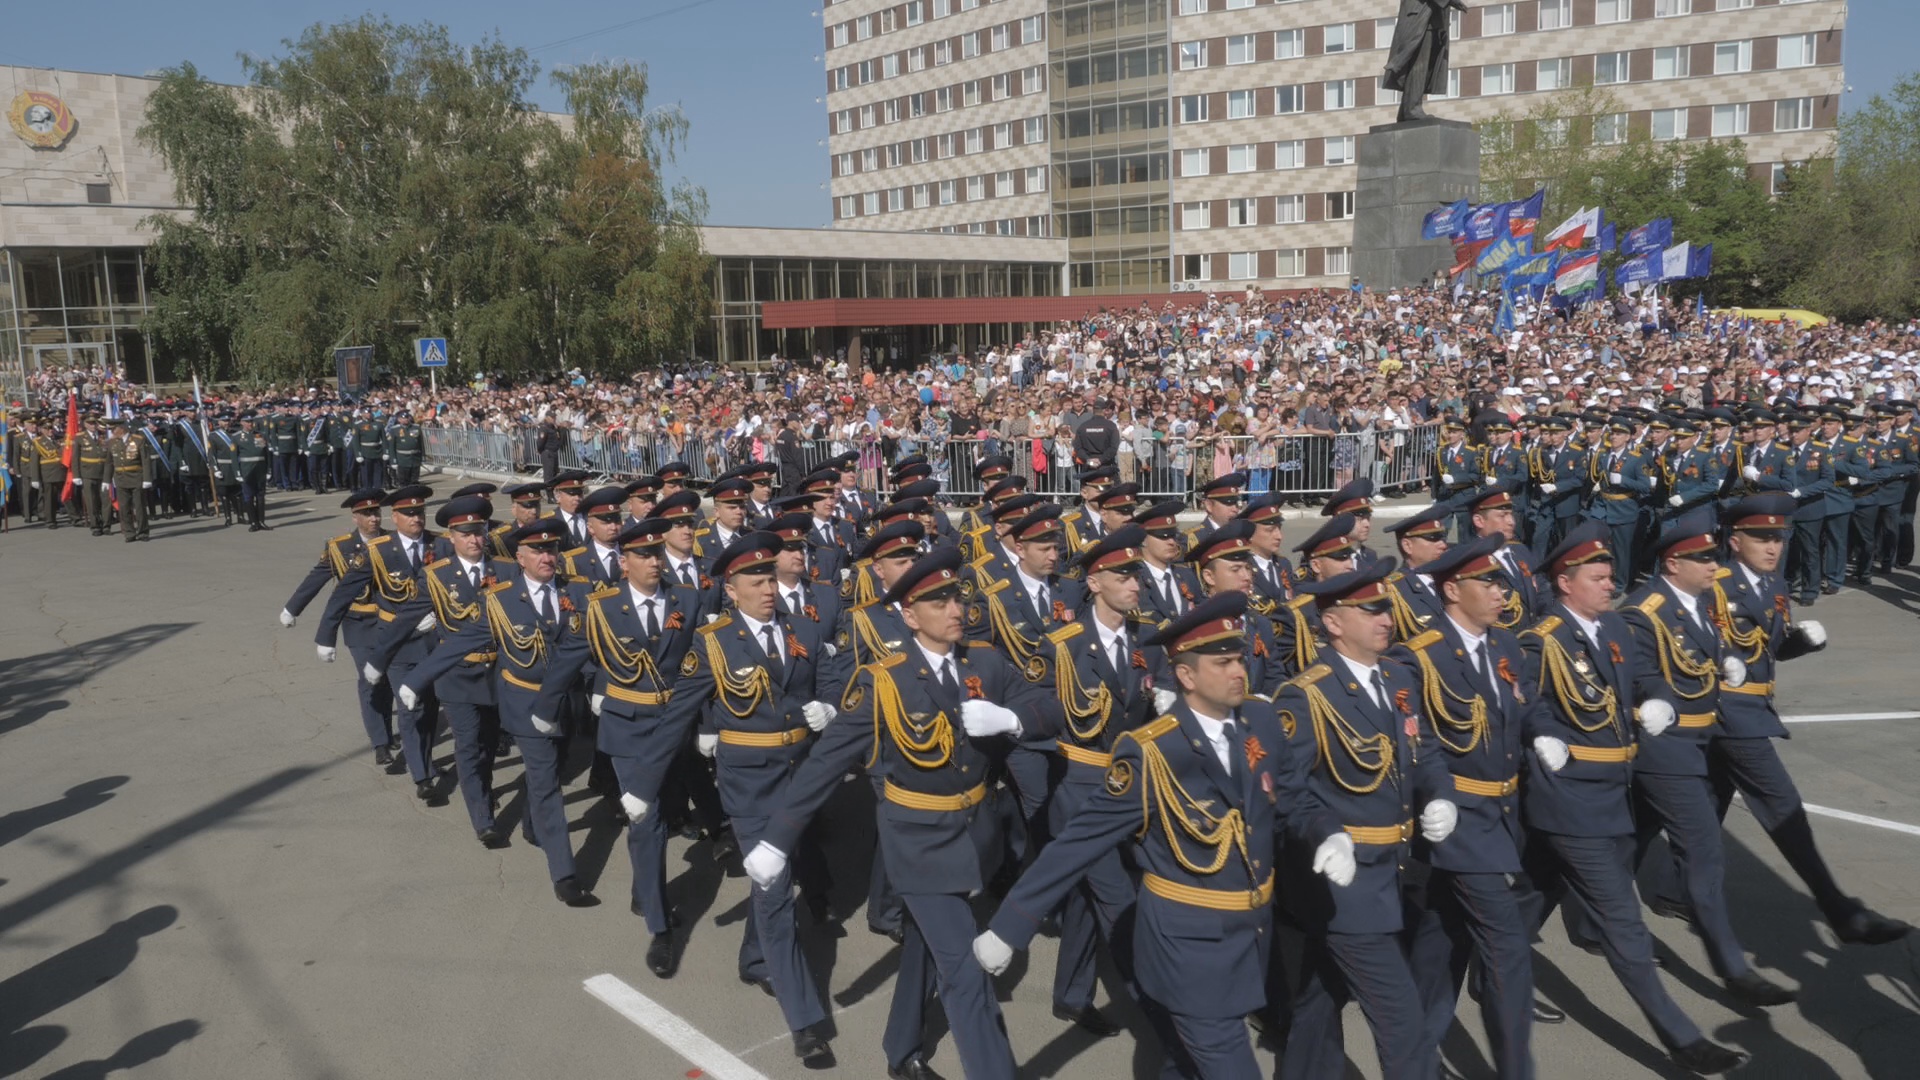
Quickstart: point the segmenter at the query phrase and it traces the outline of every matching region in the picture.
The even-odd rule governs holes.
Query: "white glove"
[[[605,700],[605,696],[601,694],[592,694],[589,699],[591,712],[596,716],[601,715]]]
[[[1815,620],[1806,620],[1796,624],[1802,635],[1811,646],[1823,646],[1827,641],[1827,635],[1822,624]]]
[[[1485,474],[1485,484],[1492,485],[1498,483],[1498,478],[1496,474],[1492,473]]]
[[[1749,464],[1742,467],[1742,474],[1745,479],[1752,482],[1757,482],[1761,474],[1756,466]]]
[[[1532,745],[1539,760],[1552,772],[1559,772],[1568,763],[1570,756],[1569,748],[1564,741],[1556,737],[1543,735],[1535,738]]]
[[[1456,804],[1446,799],[1434,799],[1427,804],[1420,816],[1421,835],[1430,842],[1442,842],[1455,830],[1458,819],[1458,810]]]
[[[415,633],[425,633],[431,631],[438,625],[436,615],[430,611],[416,624]]]
[[[762,888],[767,888],[784,873],[788,862],[786,854],[762,840],[742,860],[744,871],[754,884]]]
[[[1860,477],[1855,476],[1846,476],[1846,482],[1851,486],[1858,485]]]
[[[557,725],[534,714],[530,714],[529,719],[538,734],[545,735],[552,735],[558,731]]]
[[[331,663],[335,662],[336,652],[335,647],[322,645],[317,645],[316,649],[318,657],[322,662]]]
[[[363,678],[371,685],[377,685],[383,681],[384,675],[376,666],[369,662],[365,664],[361,670]]]
[[[1557,492],[1558,488],[1556,482],[1544,482],[1539,485],[1542,493],[1551,495]]]
[[[417,709],[420,700],[418,695],[410,686],[402,685],[398,688],[396,696],[401,705],[408,710]],[[537,728],[540,723],[536,717],[535,723]]]
[[[1600,494],[1604,492],[1605,485],[1602,483],[1594,483],[1592,490],[1594,494]]]
[[[1622,484],[1622,474],[1616,471],[1608,474],[1608,479],[1610,483],[1617,485]]]
[[[1721,664],[1722,681],[1724,685],[1730,688],[1738,688],[1744,685],[1747,679],[1747,665],[1740,657],[1730,655],[1724,657]]]
[[[215,469],[213,474],[216,479],[224,479],[224,471]]]
[[[706,615],[704,621],[709,624],[713,623],[720,617],[718,613],[711,613]]]
[[[152,481],[143,481],[142,485],[141,485],[143,489],[151,489],[153,485]]]
[[[700,733],[696,739],[696,747],[699,754],[704,757],[711,758],[715,755],[718,743],[718,733]]]
[[[1443,472],[1441,475],[1441,479],[1443,484],[1451,486],[1455,483],[1454,475],[1449,472]]]
[[[1682,505],[1683,501],[1682,497],[1677,494],[1669,496],[1668,502],[1671,507],[1678,507]]]
[[[33,481],[30,485],[32,489],[40,489],[42,485],[40,481]]]
[[[997,976],[1005,972],[1010,965],[1014,956],[1014,949],[989,929],[977,936],[973,941],[972,950],[975,959],[982,969],[992,976]]]
[[[1311,868],[1313,872],[1325,875],[1333,885],[1344,887],[1353,882],[1357,869],[1352,837],[1343,831],[1329,837],[1316,849]]]
[[[1800,489],[1794,488],[1789,493],[1792,498],[1798,499],[1801,495]]]
[[[1153,691],[1156,712],[1163,714],[1170,712],[1176,700],[1177,696],[1173,690],[1158,688]]]
[[[999,735],[1017,735],[1020,730],[1019,718],[1010,710],[985,700],[968,700],[962,704],[961,710],[964,730],[969,737],[978,738]]]
[[[820,701],[811,701],[802,706],[802,711],[807,727],[815,733],[822,731],[837,715],[836,707]]]
[[[851,574],[851,568],[847,567],[844,567],[839,570],[839,580],[843,583],[847,581]]]
[[[1636,710],[1636,719],[1649,736],[1657,736],[1672,726],[1675,721],[1675,713],[1671,704],[1658,698],[1645,701]]]
[[[103,493],[111,493],[113,489],[111,482],[101,482],[100,487]]]
[[[294,627],[296,623],[296,617],[284,608],[279,614],[279,621],[282,626],[288,628]]]
[[[622,792],[620,796],[620,804],[632,823],[638,823],[644,820],[650,808],[646,801],[628,793]]]

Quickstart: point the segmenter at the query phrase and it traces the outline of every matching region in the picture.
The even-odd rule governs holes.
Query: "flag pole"
[[[193,377],[193,388],[196,417],[201,434],[202,451],[206,466],[211,498],[211,505],[214,512],[223,512],[218,491],[219,485],[214,474],[213,450],[204,412],[198,376],[196,372]]]

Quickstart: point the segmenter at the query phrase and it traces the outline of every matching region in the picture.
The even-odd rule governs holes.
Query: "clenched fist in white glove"
[[[1789,492],[1791,498],[1799,499],[1801,496],[1801,489],[1795,488]]]
[[[842,583],[846,582],[852,572],[851,568],[844,567],[839,570],[839,579]]]
[[[419,696],[410,686],[402,685],[396,691],[397,699],[403,708],[410,710],[415,709],[419,706],[420,700]],[[540,722],[536,717],[535,722],[537,728]]]
[[[103,493],[111,494],[113,489],[111,482],[100,482],[100,488]]]
[[[1615,485],[1619,485],[1623,483],[1623,478],[1620,472],[1617,471],[1608,473],[1608,478],[1609,482]]]
[[[1557,772],[1564,768],[1570,758],[1570,752],[1567,744],[1557,737],[1542,735],[1535,738],[1532,744],[1538,758],[1550,772]]]
[[[1455,479],[1452,473],[1448,472],[1441,472],[1441,479],[1444,484],[1450,486],[1454,485]]]
[[[1827,635],[1822,624],[1815,620],[1805,620],[1795,625],[1803,637],[1811,645],[1817,647],[1825,645],[1827,641]]]
[[[742,861],[744,871],[756,886],[764,889],[770,887],[786,870],[788,859],[785,854],[765,841],[761,841],[748,853]]]
[[[1544,482],[1539,485],[1541,493],[1550,495],[1557,492],[1559,486],[1554,482]]]
[[[650,808],[647,802],[629,793],[622,792],[620,796],[620,804],[632,823],[638,823],[644,820]]]
[[[1352,837],[1343,831],[1328,837],[1316,850],[1311,866],[1312,871],[1326,876],[1333,885],[1344,887],[1351,884],[1357,871],[1357,865]]]
[[[1422,836],[1430,842],[1442,842],[1455,830],[1459,813],[1456,804],[1446,799],[1434,799],[1427,804],[1420,816],[1420,827]]]
[[[152,481],[143,481],[141,485],[143,489],[150,489],[154,486]]]
[[[1742,476],[1747,480],[1751,482],[1757,482],[1761,475],[1760,470],[1754,465],[1749,464],[1742,467]]]
[[[1163,714],[1170,712],[1178,697],[1172,689],[1156,688],[1153,692],[1156,712]]]
[[[1636,719],[1649,736],[1657,736],[1672,726],[1675,721],[1675,712],[1673,706],[1664,700],[1655,698],[1643,702],[1636,710]]]
[[[715,755],[718,743],[718,735],[714,733],[700,733],[696,739],[696,749],[701,756],[711,758]]]
[[[538,734],[545,736],[554,734],[558,732],[558,725],[535,714],[529,714],[529,719]]]
[[[1014,956],[1014,950],[993,932],[989,930],[978,935],[973,941],[972,952],[977,962],[989,975],[997,976],[1005,972],[1010,965]]]
[[[279,614],[279,621],[282,626],[288,628],[294,627],[296,623],[296,617],[284,608]]]
[[[1499,482],[1497,474],[1490,472],[1484,475],[1485,483],[1489,485],[1497,484]]]
[[[334,663],[337,654],[335,647],[323,645],[316,645],[316,650],[319,660],[326,663]]]
[[[1738,656],[1729,655],[1724,657],[1721,663],[1721,672],[1723,685],[1732,688],[1738,688],[1744,685],[1747,680],[1747,664]]]
[[[40,481],[33,481],[30,485],[32,489],[38,490],[41,489],[42,485]]]
[[[819,701],[811,701],[802,706],[802,712],[807,727],[815,733],[822,731],[837,715],[837,709],[832,705]]]
[[[371,685],[377,685],[383,681],[384,675],[373,663],[369,662],[364,664],[361,670],[362,677]]]
[[[436,615],[430,611],[416,624],[415,633],[425,633],[431,631],[438,625]]]
[[[1001,735],[1017,735],[1020,730],[1019,718],[1011,710],[984,700],[967,700],[961,707],[963,727],[969,737],[977,738]]]
[[[1674,494],[1669,497],[1668,502],[1671,507],[1680,507],[1684,501],[1679,494]]]
[[[599,694],[592,694],[589,699],[591,711],[593,715],[598,716],[602,714],[605,699],[605,695]]]

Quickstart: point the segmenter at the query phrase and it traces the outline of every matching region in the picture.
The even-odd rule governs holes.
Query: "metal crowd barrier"
[[[1360,477],[1372,477],[1377,492],[1393,494],[1427,485],[1440,441],[1437,423],[1408,428],[1256,439],[1250,436],[1223,436],[1190,440],[1165,438],[1123,446],[1118,459],[1122,481],[1140,484],[1142,500],[1189,498],[1200,484],[1223,471],[1248,471],[1250,495],[1323,496]],[[671,461],[686,461],[696,481],[707,481],[750,459],[749,442],[708,438],[567,431],[558,467],[585,470],[598,481],[616,482],[648,474]],[[1062,496],[1078,495],[1078,468],[1055,453],[1051,440],[989,439],[964,438],[935,442],[916,440],[911,445],[932,462],[944,496],[960,500],[978,499],[985,488],[977,476],[977,462],[989,453],[1008,453],[1034,492]],[[537,474],[542,468],[535,429],[503,432],[424,426],[428,461],[450,469]],[[838,440],[802,440],[800,473],[811,472],[848,444]],[[875,483],[861,485],[886,493],[885,468],[875,467]],[[868,447],[867,460],[877,459],[877,447]]]

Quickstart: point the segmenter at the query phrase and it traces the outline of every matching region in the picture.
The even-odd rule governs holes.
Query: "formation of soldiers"
[[[563,793],[570,751],[592,756],[586,782],[626,827],[633,914],[645,921],[647,968],[670,979],[689,933],[674,911],[666,838],[682,830],[752,880],[737,975],[772,996],[808,1065],[834,1064],[826,1005],[803,940],[831,917],[817,820],[830,799],[870,799],[877,832],[865,918],[902,950],[882,1049],[889,1077],[930,1078],[927,1012],[938,1002],[966,1077],[1012,1078],[1016,1066],[992,981],[1046,924],[1058,928],[1054,1016],[1098,1037],[1123,1030],[1095,1004],[1095,960],[1104,952],[1154,1029],[1167,1076],[1254,1078],[1253,1032],[1278,1050],[1282,1078],[1344,1076],[1340,1011],[1359,1002],[1387,1078],[1433,1078],[1463,985],[1478,997],[1498,1075],[1532,1077],[1532,1026],[1565,1018],[1531,988],[1531,940],[1558,907],[1576,944],[1605,956],[1674,1063],[1697,1075],[1731,1071],[1749,1055],[1709,1039],[1666,993],[1633,878],[1647,858],[1664,884],[1650,906],[1693,923],[1730,998],[1750,1006],[1781,1006],[1796,994],[1753,967],[1729,923],[1720,823],[1737,789],[1844,943],[1889,943],[1909,931],[1838,887],[1772,741],[1785,735],[1773,701],[1779,663],[1825,647],[1821,624],[1793,617],[1788,549],[1846,457],[1882,486],[1907,476],[1906,419],[1804,450],[1801,416],[1708,417],[1607,417],[1575,435],[1551,418],[1526,444],[1493,451],[1456,437],[1439,464],[1447,499],[1392,524],[1395,557],[1371,552],[1372,490],[1363,479],[1332,495],[1306,538],[1289,546],[1274,497],[1246,498],[1244,473],[1215,478],[1198,494],[1205,521],[1183,530],[1184,501],[1145,502],[1109,468],[1090,471],[1072,509],[1026,491],[1004,456],[981,464],[987,495],[955,525],[936,506],[925,460],[903,459],[885,506],[857,488],[851,455],[806,477],[794,495],[773,497],[773,466],[743,466],[696,493],[681,462],[628,484],[590,490],[582,472],[544,484],[469,485],[439,503],[418,483],[351,492],[352,531],[333,538],[279,615],[284,626],[325,596],[315,647],[328,663],[345,636],[372,755],[433,804],[449,794],[432,756],[444,722],[453,739],[456,787],[479,844],[506,847],[493,768],[510,741],[525,770],[521,839],[540,849],[558,902],[597,904],[577,879]],[[983,928],[972,903],[983,892],[1000,900]]]
[[[31,413],[18,417],[18,430],[8,432],[7,466],[19,484],[18,506],[25,523],[89,528],[95,536],[109,534],[117,522],[126,541],[149,540],[151,518],[223,517],[224,524],[245,523],[251,531],[266,531],[266,492],[309,490],[317,494],[389,483],[416,483],[426,453],[423,431],[404,411],[391,417],[346,405],[274,401],[259,409],[210,408],[204,430],[189,404],[129,406],[111,420],[96,409],[82,410],[70,452],[67,447],[65,414]]]

